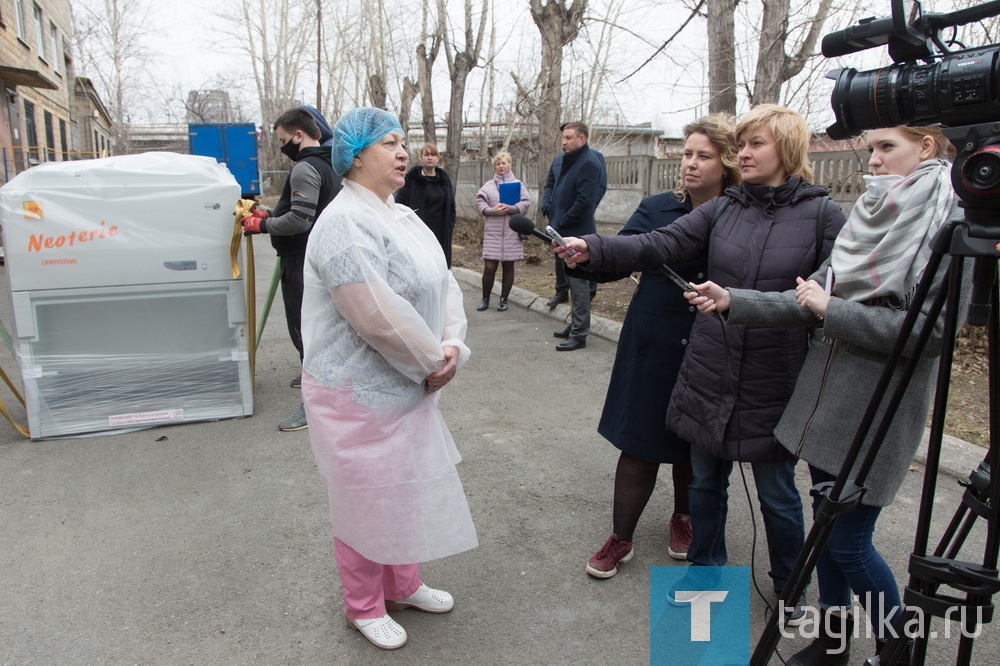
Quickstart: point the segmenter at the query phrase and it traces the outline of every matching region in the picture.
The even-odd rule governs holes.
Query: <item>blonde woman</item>
[[[476,197],[476,207],[484,217],[483,257],[484,269],[482,280],[482,301],[476,310],[481,311],[488,309],[498,267],[503,266],[501,293],[497,310],[504,313],[508,308],[508,297],[514,282],[514,262],[524,259],[523,245],[519,235],[508,227],[511,215],[525,215],[530,207],[530,199],[527,188],[512,173],[512,156],[506,152],[500,152],[493,158],[494,177],[483,185]],[[508,187],[515,184],[519,187],[518,203],[501,203],[500,186]]]

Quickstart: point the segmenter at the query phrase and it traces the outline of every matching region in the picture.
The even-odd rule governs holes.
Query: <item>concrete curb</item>
[[[972,471],[977,468],[987,454],[987,449],[945,434],[942,443],[942,451],[940,459],[940,472],[959,480],[966,480]],[[515,304],[542,315],[565,323],[569,322],[570,310],[568,305],[562,304],[551,310],[545,305],[547,299],[514,286],[508,299],[511,304]],[[620,322],[592,315],[592,334],[614,343],[618,342],[622,326]],[[457,279],[477,287],[481,285],[482,274],[468,269],[455,267],[451,270]],[[929,429],[925,429],[923,438],[913,461],[926,465],[926,460],[929,437]],[[493,293],[499,295],[499,290],[495,285]]]
[[[569,322],[570,314],[570,307],[564,303],[550,310],[546,305],[548,299],[514,286],[508,298],[508,302],[523,307],[528,310],[561,322],[565,324]],[[591,334],[614,343],[618,342],[622,326],[620,322],[593,315],[591,319]],[[456,267],[451,270],[458,280],[478,288],[482,285],[482,274],[468,269]],[[492,294],[499,296],[499,287],[495,285]]]

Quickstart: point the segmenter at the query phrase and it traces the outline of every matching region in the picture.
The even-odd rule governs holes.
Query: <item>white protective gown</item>
[[[305,347],[303,393],[315,459],[328,488],[333,535],[367,558],[382,564],[414,564],[465,551],[479,545],[456,465],[461,459],[437,405],[439,392],[428,395],[423,388],[424,378],[444,366],[443,345],[458,347],[460,367],[471,354],[464,341],[467,326],[460,288],[448,269],[441,248],[433,234],[410,208],[381,200],[369,190],[345,178],[343,191],[323,210],[310,235],[304,272],[302,332]]]

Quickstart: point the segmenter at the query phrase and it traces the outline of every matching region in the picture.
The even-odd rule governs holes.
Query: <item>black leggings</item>
[[[618,462],[615,478],[613,518],[613,531],[621,541],[631,541],[638,522],[650,498],[655,485],[660,463],[646,461],[622,452]],[[688,492],[692,474],[690,463],[672,465],[672,473],[674,489],[674,513],[689,515]]]
[[[507,299],[513,285],[515,272],[514,261],[503,261],[484,259],[485,266],[482,278],[483,298],[489,299],[495,280],[496,273],[499,265],[503,265],[501,291],[501,298]]]

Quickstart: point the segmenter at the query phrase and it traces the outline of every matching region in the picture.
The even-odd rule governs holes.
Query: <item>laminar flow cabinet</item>
[[[233,259],[234,207],[242,192],[230,172],[212,158],[166,153],[147,154],[41,165],[23,172],[0,189],[0,209],[13,317],[14,343],[23,382],[31,437],[35,439],[112,431],[152,425],[221,419],[253,414],[252,387],[248,357],[245,294],[239,256]]]

